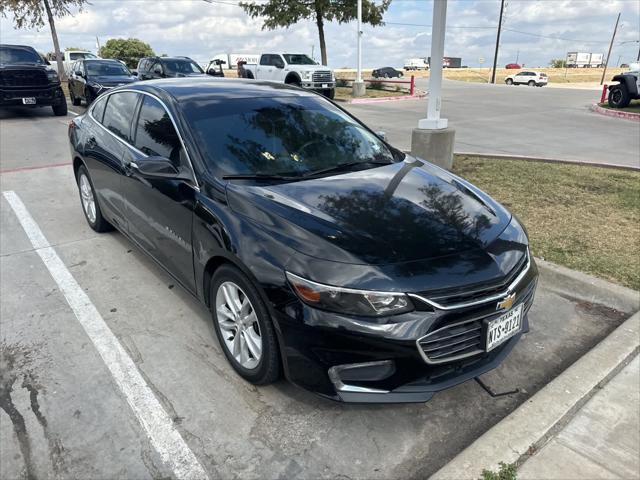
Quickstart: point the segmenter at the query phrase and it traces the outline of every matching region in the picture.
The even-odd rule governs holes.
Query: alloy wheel
[[[87,176],[84,173],[80,175],[79,185],[80,183],[80,190],[81,198],[83,209],[87,218],[91,224],[95,223],[97,218],[96,213],[96,206],[92,187],[90,182]]]
[[[262,356],[262,338],[257,315],[249,299],[241,288],[236,284],[230,281],[226,281],[219,286],[216,295],[216,316],[225,347],[242,367],[249,370],[255,369],[258,365]]]

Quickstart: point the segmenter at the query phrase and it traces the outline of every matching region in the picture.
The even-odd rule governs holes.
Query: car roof
[[[116,63],[121,65],[124,64],[120,61],[115,59],[111,59],[91,58],[81,58],[83,59],[78,59],[78,61],[91,62],[103,62]]]
[[[0,47],[5,47],[18,48],[31,50],[36,51],[34,47],[26,45],[10,44],[0,43]]]
[[[268,98],[276,96],[290,96],[297,97],[312,96],[316,94],[283,84],[271,82],[242,79],[228,79],[203,76],[197,77],[169,78],[143,81],[128,85],[127,88],[155,94],[162,97],[171,96],[176,102],[207,100],[218,98],[230,99],[249,98]]]

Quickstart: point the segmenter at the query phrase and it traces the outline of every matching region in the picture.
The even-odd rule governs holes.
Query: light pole
[[[353,91],[352,89],[353,96],[364,96],[366,91],[364,83],[362,79],[362,8],[362,0],[357,0],[357,70],[356,79],[353,85]]]

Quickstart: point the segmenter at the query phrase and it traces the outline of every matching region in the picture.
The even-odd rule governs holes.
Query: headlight
[[[48,70],[47,73],[47,77],[49,81],[58,81],[59,79],[57,72],[53,70]]]
[[[392,315],[413,310],[413,305],[407,296],[403,293],[360,290],[325,285],[310,281],[286,271],[287,278],[298,296],[304,303],[317,308],[345,314],[368,316]]]
[[[308,71],[304,72],[301,72],[301,78],[304,80],[309,80],[311,77],[312,73]]]

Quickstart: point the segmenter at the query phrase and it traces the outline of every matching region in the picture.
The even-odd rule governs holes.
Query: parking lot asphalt
[[[568,88],[554,88],[479,84],[444,80],[442,94],[442,117],[449,119],[449,126],[455,129],[455,152],[507,154],[602,163],[609,163],[640,167],[640,130],[637,122],[599,115],[589,111],[589,106],[599,101],[599,92]],[[419,119],[426,117],[427,99],[409,101],[346,105],[347,109],[376,131],[383,130],[393,145],[404,150],[410,150],[412,129],[416,127]],[[418,88],[428,90],[428,79],[417,79]]]
[[[531,329],[499,368],[482,377],[497,392],[519,387],[521,393],[493,399],[473,380],[436,395],[430,403],[410,405],[345,405],[318,398],[283,381],[261,389],[245,383],[228,365],[216,339],[209,312],[148,257],[118,233],[95,234],[84,221],[70,164],[66,134],[68,119],[58,118],[43,110],[5,112],[0,120],[0,185],[2,192],[14,191],[90,303],[123,348],[153,395],[210,478],[425,478],[543,386],[615,328],[631,313],[592,303],[561,290],[558,278],[542,275],[536,301],[530,313]],[[4,195],[0,199],[0,365],[0,478],[174,478],[173,464],[159,454],[121,385],[96,349],[96,338],[89,336],[25,232]]]

